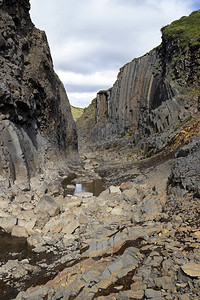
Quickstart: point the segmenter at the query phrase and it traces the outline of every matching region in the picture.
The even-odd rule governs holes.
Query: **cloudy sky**
[[[141,56],[156,46],[161,42],[160,28],[168,24],[184,15],[188,15],[194,10],[200,9],[200,0],[90,0],[30,0],[31,4],[31,14],[32,20],[36,27],[46,31],[54,63],[55,70],[65,85],[71,105],[82,107],[88,106],[91,101],[99,90],[111,87],[115,82],[119,68],[136,57]]]

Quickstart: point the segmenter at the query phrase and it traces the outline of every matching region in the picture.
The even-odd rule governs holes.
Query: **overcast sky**
[[[160,28],[185,15],[189,15],[194,10],[200,9],[200,0],[90,0],[30,0],[31,4],[31,14],[32,20],[36,27],[46,31],[52,54],[55,70],[65,85],[71,105],[82,107],[88,106],[91,101],[99,90],[111,87],[115,82],[119,68],[136,57],[141,56],[156,46],[161,42]]]

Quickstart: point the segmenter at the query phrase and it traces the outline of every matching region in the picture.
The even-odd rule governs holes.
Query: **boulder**
[[[52,197],[45,195],[45,196],[41,198],[36,207],[34,211],[37,213],[43,211],[47,213],[48,215],[52,217],[58,215],[60,211],[60,206],[56,203]]]
[[[17,225],[15,225],[12,230],[11,236],[12,234],[12,236],[21,237],[28,237],[28,234],[25,228],[21,226]]]
[[[13,228],[17,223],[17,218],[13,217],[10,217],[6,218],[1,218],[0,221],[0,227],[7,233],[11,233]]]

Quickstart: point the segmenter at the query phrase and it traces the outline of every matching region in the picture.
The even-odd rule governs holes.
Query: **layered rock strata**
[[[29,15],[30,4],[28,0],[18,1],[9,0],[0,2],[0,12],[1,16],[0,23],[0,180],[8,187],[14,183],[19,185],[23,183],[28,183],[30,178],[44,171],[46,163],[53,163],[60,156],[66,157],[69,153],[76,153],[77,147],[77,141],[76,128],[71,113],[69,102],[63,85],[53,70],[53,65],[49,47],[45,33],[34,27]]]
[[[121,68],[116,81],[112,88],[108,90],[99,92],[96,98],[78,121],[78,125],[80,138],[80,143],[87,142],[96,147],[95,143],[103,144],[110,143],[111,147],[117,138],[127,137],[132,136],[132,141],[138,143],[137,141],[146,139],[154,134],[159,134],[176,125],[189,119],[197,107],[199,88],[199,62],[200,56],[199,43],[192,43],[192,37],[190,40],[189,31],[190,27],[182,26],[182,22],[189,24],[194,18],[199,17],[200,12],[198,11],[190,15],[188,18],[184,17],[178,21],[176,26],[181,26],[180,30],[186,35],[188,40],[185,41],[181,35],[175,35],[174,24],[167,26],[162,29],[162,44],[145,55],[132,61]],[[168,33],[174,30],[170,37]],[[197,29],[200,25],[196,22]]]

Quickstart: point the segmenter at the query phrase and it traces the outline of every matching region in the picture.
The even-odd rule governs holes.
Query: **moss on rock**
[[[188,17],[185,16],[173,22],[169,25],[166,26],[161,29],[162,35],[164,40],[167,42],[174,39],[178,39],[180,41],[180,45],[182,48],[193,47],[194,47],[200,44],[200,10],[192,12]]]

